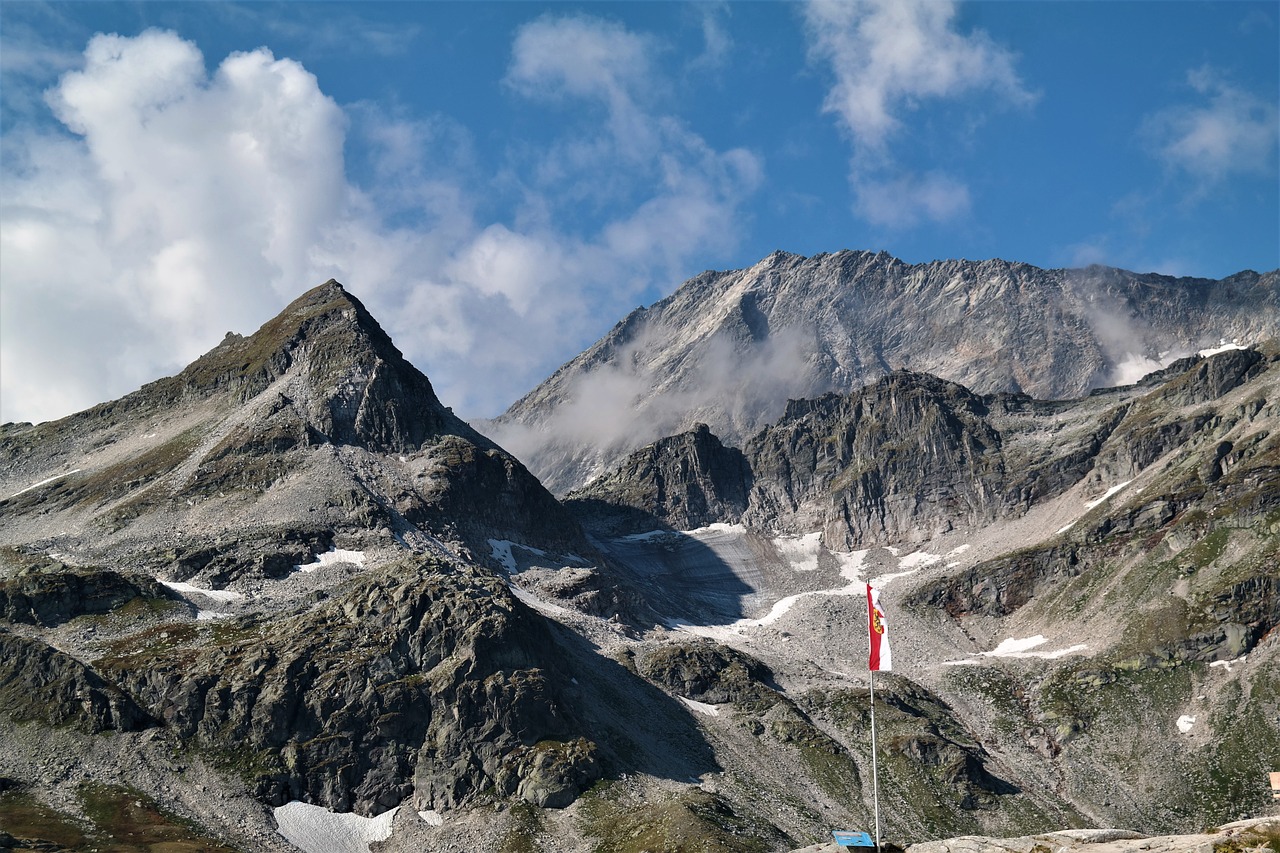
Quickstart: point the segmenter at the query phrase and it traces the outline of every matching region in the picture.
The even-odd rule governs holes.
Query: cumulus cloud
[[[964,35],[955,29],[956,4],[939,0],[869,0],[865,2],[814,1],[803,7],[811,57],[831,70],[835,80],[823,103],[823,111],[834,115],[853,141],[851,173],[859,214],[875,224],[908,228],[923,218],[946,221],[968,211],[969,190],[956,179],[936,172],[923,176],[906,175],[886,180],[881,175],[898,172],[889,142],[905,130],[904,116],[929,100],[942,100],[982,91],[993,93],[1002,103],[1027,107],[1036,97],[1024,87],[1014,67],[1015,57],[979,29]]]
[[[229,55],[210,73],[196,44],[156,29],[134,37],[98,35],[89,42],[80,69],[64,74],[45,97],[62,130],[17,129],[7,134],[0,206],[0,265],[3,269],[0,420],[49,419],[122,394],[183,365],[216,344],[227,329],[248,334],[306,288],[335,276],[365,301],[413,362],[428,373],[444,401],[468,415],[493,414],[597,335],[602,318],[618,317],[644,293],[679,280],[691,255],[732,246],[741,203],[760,184],[761,161],[749,151],[718,151],[645,98],[658,81],[651,40],[595,18],[542,18],[517,32],[508,80],[518,95],[545,102],[604,104],[604,118],[579,117],[516,182],[525,203],[502,222],[477,214],[494,178],[471,162],[466,129],[444,116],[389,116],[370,104],[336,105],[301,64],[263,49]],[[557,208],[561,184],[543,178],[558,169],[566,183],[589,184],[600,169],[620,182],[612,211],[585,227],[566,227]],[[358,132],[373,157],[370,181],[358,186],[347,176],[347,133]],[[588,171],[565,153],[583,139],[595,151]]]
[[[1145,122],[1144,131],[1165,163],[1201,182],[1212,184],[1234,174],[1267,174],[1273,171],[1280,130],[1280,110],[1276,105],[1231,84],[1213,68],[1205,66],[1188,72],[1187,84],[1200,98],[1194,103],[1181,104],[1151,115]]]
[[[303,67],[262,50],[230,56],[211,78],[194,44],[154,30],[133,39],[101,34],[88,43],[82,70],[67,73],[46,97],[53,112],[77,137],[27,131],[7,146],[0,234],[4,287],[2,360],[4,418],[54,416],[128,389],[196,356],[218,339],[215,329],[244,328],[262,320],[264,310],[310,277],[306,254],[343,203],[341,160],[344,116]]]

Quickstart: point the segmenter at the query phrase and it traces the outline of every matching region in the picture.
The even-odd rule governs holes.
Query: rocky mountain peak
[[[368,449],[399,452],[418,449],[440,434],[460,435],[477,444],[492,446],[441,404],[426,376],[409,363],[363,304],[333,279],[303,294],[248,338],[229,334],[222,343],[165,384],[172,391],[201,396],[226,391],[242,402],[255,398],[275,382],[287,379],[279,393],[303,412],[306,426],[333,443],[359,445]]]

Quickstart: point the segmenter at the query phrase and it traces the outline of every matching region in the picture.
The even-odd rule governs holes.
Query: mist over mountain
[[[563,477],[606,459],[595,437],[605,427],[632,440],[687,410],[740,424],[736,433],[705,421],[655,437],[560,501],[497,441],[456,418],[355,297],[334,280],[308,291],[251,336],[232,335],[178,374],[58,422],[0,426],[0,847],[94,847],[125,837],[218,850],[816,850],[834,827],[870,827],[877,767],[886,837],[904,846],[964,834],[1029,836],[1082,827],[1124,827],[1142,834],[1186,832],[1260,814],[1269,802],[1264,777],[1280,733],[1280,346],[1275,339],[1179,359],[1133,383],[1101,388],[1134,352],[1168,361],[1173,330],[1192,341],[1263,334],[1276,320],[1276,274],[1198,283],[1095,269],[1082,280],[1001,262],[907,266],[882,255],[845,253],[808,259],[776,254],[751,271],[703,275],[651,310],[638,312],[525,399],[597,386],[596,396],[529,410],[584,419],[558,435]],[[894,644],[894,668],[875,682],[879,748],[871,754],[865,601],[868,582],[880,588]],[[988,391],[892,362],[908,351],[999,386]],[[1107,299],[1135,336],[1059,306],[1102,311]],[[891,327],[857,338],[848,329],[853,305]],[[908,292],[955,316],[908,312]],[[1059,301],[1035,307],[1048,282],[1057,281]],[[1007,389],[1060,388],[1061,401]],[[861,294],[873,272],[881,299]],[[1061,847],[1094,837],[1051,835]],[[822,392],[793,395],[796,380]]]
[[[1050,400],[1079,397],[1094,388],[1122,384],[1221,341],[1255,342],[1280,335],[1280,273],[1243,272],[1222,280],[1174,278],[1101,267],[1049,270],[1012,262],[951,260],[912,265],[882,253],[844,251],[807,258],[778,251],[748,269],[702,273],[650,308],[636,309],[604,337],[482,428],[522,459],[554,493],[561,494],[604,472],[633,449],[703,421],[721,438],[737,443],[783,414],[787,400],[855,390],[894,370],[908,369],[960,383],[978,393],[1013,392]]]

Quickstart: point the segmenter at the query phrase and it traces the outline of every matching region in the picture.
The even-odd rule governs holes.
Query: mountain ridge
[[[1250,343],[1280,335],[1280,271],[1261,274],[1246,270],[1218,281],[1134,273],[1107,267],[1045,270],[1019,262],[946,260],[912,265],[881,253],[846,251],[809,257],[776,252],[749,268],[696,275],[656,304],[632,312],[598,341],[483,427],[518,454],[557,495],[584,484],[639,446],[702,421],[727,440],[738,442],[780,414],[785,400],[854,389],[898,368],[933,374],[981,392],[1024,392],[1045,400],[1078,397],[1099,386],[1124,383],[1226,338]],[[632,408],[632,417],[619,422],[599,413],[618,403]]]

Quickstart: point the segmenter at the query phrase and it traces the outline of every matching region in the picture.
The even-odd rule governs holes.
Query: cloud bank
[[[135,37],[97,35],[88,43],[81,68],[64,74],[44,98],[61,128],[19,128],[6,135],[0,224],[0,265],[5,283],[0,314],[0,421],[51,419],[117,396],[184,365],[217,343],[227,330],[250,333],[306,288],[335,276],[370,306],[412,361],[430,375],[444,401],[468,415],[492,414],[571,355],[604,317],[621,316],[648,290],[682,277],[693,254],[732,249],[743,202],[760,186],[763,164],[746,149],[717,150],[660,107],[650,93],[662,90],[654,40],[593,17],[542,17],[515,34],[507,85],[517,97],[567,114],[561,136],[496,178],[467,162],[467,132],[443,116],[407,121],[367,104],[338,105],[301,64],[263,49],[227,56],[210,74],[198,46],[168,31],[150,30]],[[360,186],[350,179],[344,153],[348,135],[357,131],[375,150],[372,178]],[[564,208],[601,193],[627,201],[622,214],[575,224]],[[477,212],[498,181],[523,200],[509,221],[487,220]]]

